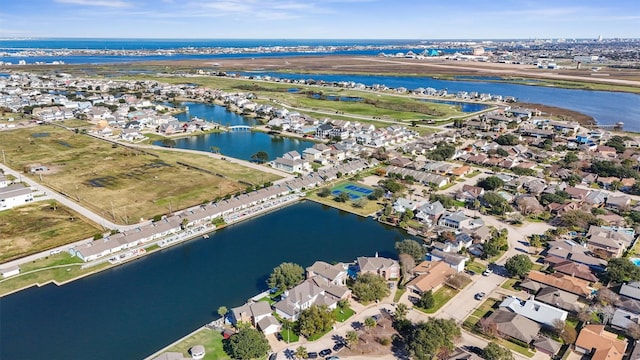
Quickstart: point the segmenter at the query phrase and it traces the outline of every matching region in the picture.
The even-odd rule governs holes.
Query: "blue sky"
[[[452,1],[430,0],[0,0],[0,37],[96,37],[129,38],[249,38],[290,39],[300,38],[355,39],[477,39],[522,38],[595,38],[600,35],[604,37],[640,38],[640,0],[595,1],[555,0],[516,1],[504,0],[460,0]]]

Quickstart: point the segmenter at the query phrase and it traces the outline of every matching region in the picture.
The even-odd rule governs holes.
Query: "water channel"
[[[311,265],[315,260],[352,262],[357,256],[372,256],[377,252],[382,256],[395,257],[394,242],[409,236],[396,229],[387,227],[369,218],[363,218],[311,202],[302,202],[216,232],[208,239],[194,240],[150,255],[132,262],[62,286],[48,285],[41,288],[31,288],[0,299],[0,359],[72,359],[76,358],[105,359],[139,359],[149,355],[218,316],[216,312],[219,306],[237,307],[256,293],[266,289],[265,280],[272,268],[285,261],[298,263],[304,267]]]
[[[410,89],[433,87],[438,90],[445,89],[451,94],[460,91],[484,93],[506,96],[514,96],[521,102],[543,104],[577,111],[594,117],[599,124],[614,124],[620,121],[625,123],[624,129],[631,131],[640,131],[640,95],[628,93],[569,89],[558,88],[546,86],[538,86],[480,81],[457,81],[436,79],[429,77],[407,77],[372,75],[338,74],[300,74],[269,72],[247,72],[241,74],[255,76],[267,76],[298,80],[311,79],[329,82],[350,82],[361,83],[368,86],[376,84],[382,84],[394,88],[402,87]]]

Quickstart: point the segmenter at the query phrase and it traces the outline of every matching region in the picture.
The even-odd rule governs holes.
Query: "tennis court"
[[[351,200],[355,200],[361,197],[365,196],[365,197],[372,193],[373,193],[373,189],[361,186],[351,183],[344,183],[346,184],[341,184],[333,188],[331,192],[333,196],[338,196],[343,192],[348,194]]]

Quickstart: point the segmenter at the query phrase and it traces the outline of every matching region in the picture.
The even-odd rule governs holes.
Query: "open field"
[[[231,359],[224,351],[222,341],[223,338],[221,334],[216,331],[207,329],[202,329],[165,350],[168,352],[178,352],[189,358],[190,355],[188,351],[192,347],[196,345],[204,345],[206,353],[204,359],[207,360],[220,360]]]
[[[14,169],[23,170],[30,165],[41,164],[50,169],[46,172],[31,177],[62,193],[104,217],[119,223],[134,223],[161,214],[196,205],[247,189],[247,183],[260,184],[278,179],[276,175],[261,172],[226,161],[215,159],[204,154],[183,153],[156,149],[141,151],[127,147],[115,145],[86,135],[81,135],[53,126],[41,126],[0,133],[0,143],[5,151],[7,164]]]
[[[0,212],[0,263],[43,251],[75,241],[91,237],[95,234],[103,231],[97,225],[90,222],[73,211],[61,205],[56,205],[54,209],[49,201],[36,202]]]
[[[73,257],[67,253],[62,253],[21,265],[21,274],[5,279],[0,279],[0,297],[26,287],[37,285],[41,286],[52,281],[62,283],[89,274],[103,270],[112,265],[108,263],[99,264],[99,265],[85,269],[81,269],[82,261],[76,257]],[[34,271],[30,273],[27,272]]]

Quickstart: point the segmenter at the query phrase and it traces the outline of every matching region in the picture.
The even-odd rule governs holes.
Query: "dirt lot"
[[[104,141],[51,126],[40,126],[34,128],[0,132],[0,142],[3,146],[8,165],[14,169],[28,172],[26,165],[36,163],[58,170],[51,174],[33,174],[34,179],[60,192],[105,217],[119,223],[134,223],[161,214],[200,204],[247,188],[240,181],[257,184],[278,179],[277,175],[265,173],[226,161],[214,159],[205,155],[187,154],[158,150],[151,150],[145,153],[121,146],[116,146]]]
[[[373,356],[388,355],[399,350],[395,349],[391,343],[392,339],[397,332],[392,325],[391,317],[382,317],[378,322],[377,326],[371,329],[362,329],[358,330],[359,338],[359,342],[350,348],[344,348],[340,353],[340,357],[358,356],[362,355]],[[388,341],[389,341],[388,345],[384,345],[380,342]]]

